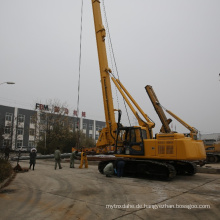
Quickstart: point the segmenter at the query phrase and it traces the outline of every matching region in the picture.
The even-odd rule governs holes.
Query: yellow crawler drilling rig
[[[97,147],[104,148],[107,146],[115,146],[115,157],[123,158],[126,162],[124,170],[126,176],[132,174],[139,175],[143,175],[165,179],[171,179],[175,177],[176,173],[186,173],[192,175],[196,173],[196,166],[192,161],[205,159],[205,152],[203,142],[196,141],[179,133],[165,133],[157,134],[154,139],[152,130],[155,125],[143,111],[141,113],[147,121],[141,120],[137,112],[129,105],[136,117],[138,118],[139,126],[135,126],[125,127],[120,123],[121,111],[114,109],[113,102],[110,78],[111,70],[108,65],[105,42],[106,32],[102,22],[100,4],[101,4],[100,0],[92,0],[93,13],[98,54],[102,89],[104,108],[105,113],[106,127],[101,130],[97,144]],[[113,80],[118,86],[120,92],[124,91],[139,111],[141,110],[135,101],[118,80]],[[112,160],[107,160],[99,163],[98,170],[103,173],[104,166]],[[116,110],[119,113],[118,122],[116,122],[114,113]]]

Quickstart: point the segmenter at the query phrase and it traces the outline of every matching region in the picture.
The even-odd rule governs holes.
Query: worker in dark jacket
[[[30,157],[30,165],[29,169],[31,169],[32,164],[33,166],[33,170],[34,170],[36,162],[36,158],[37,154],[36,152],[37,152],[35,148],[31,149],[31,151],[29,155]]]
[[[70,157],[70,168],[75,168],[74,166],[74,162],[76,158],[77,160],[78,151],[73,151]]]
[[[117,177],[122,177],[123,175],[124,170],[125,162],[123,159],[119,159],[118,158],[116,167],[117,171]]]

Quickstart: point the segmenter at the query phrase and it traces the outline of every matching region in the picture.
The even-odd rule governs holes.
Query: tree
[[[4,152],[4,150],[2,146],[3,146],[3,142],[4,138],[3,136],[4,132],[4,127],[2,123],[0,125],[0,153],[2,153]],[[2,155],[0,154],[0,158],[3,157],[3,153]]]
[[[62,105],[57,101],[50,104],[51,108],[50,111],[45,112],[41,111],[35,119],[36,121],[35,126],[36,124],[36,133],[35,138],[37,142],[37,149],[39,153],[45,154],[49,154],[54,153],[55,149],[59,146],[63,153],[71,152],[73,147],[79,146],[79,148],[84,147],[95,147],[95,140],[88,138],[80,131],[74,131],[74,121],[76,121],[76,118],[66,116],[67,111],[65,110],[67,109],[66,105]],[[80,139],[79,144],[77,143]],[[40,120],[38,119],[40,116]]]
[[[4,136],[3,138],[4,131],[4,127],[3,124],[0,124],[0,143],[2,147],[3,145]]]

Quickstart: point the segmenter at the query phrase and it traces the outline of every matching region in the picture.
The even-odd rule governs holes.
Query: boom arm
[[[172,120],[170,119],[167,120],[167,119],[163,110],[163,109],[174,118],[190,131],[190,135],[192,139],[197,139],[198,130],[195,128],[191,126],[181,119],[176,115],[170,111],[166,109],[160,104],[158,99],[152,87],[153,86],[147,85],[145,88],[151,100],[154,107],[160,118],[163,125],[163,127],[165,131],[165,133],[167,133],[171,132],[169,126],[169,120]]]
[[[196,136],[197,138],[198,131],[197,129],[191,126],[181,119],[176,115],[172,112],[166,109],[165,110],[166,112],[170,114],[170,115],[178,121],[185,127],[190,131],[190,135],[193,139],[197,139]]]
[[[112,77],[113,78],[111,78],[114,83],[121,94],[127,103],[133,113],[138,121],[139,125],[148,129],[148,134],[152,139],[152,128],[155,127],[155,123],[150,120],[148,116],[144,112],[133,98],[129,93],[127,90],[119,80]],[[139,111],[146,121],[143,121],[138,114],[137,110],[136,112],[132,105],[128,99],[128,97],[131,101]],[[124,93],[125,91],[125,95]]]
[[[117,123],[115,121],[114,110],[112,94],[110,79],[109,73],[111,73],[111,69],[108,66],[107,56],[105,42],[106,33],[102,21],[100,5],[100,1],[98,0],[92,0],[93,13],[94,19],[95,30],[97,45],[98,54],[100,71],[102,90],[105,115],[106,124],[106,128],[103,129],[99,137],[98,141],[97,146],[104,146],[111,145],[114,143],[115,135],[114,131],[115,131],[117,127]]]
[[[163,110],[155,93],[152,87],[153,86],[147,85],[145,88],[154,107],[161,121],[162,125],[161,132],[166,133],[171,133],[171,128],[170,130],[169,124],[172,120],[171,119],[167,119],[167,118]]]

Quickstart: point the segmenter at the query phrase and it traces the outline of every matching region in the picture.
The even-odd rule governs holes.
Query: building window
[[[8,113],[8,111],[5,116],[5,120],[8,121],[12,121],[13,114],[12,113]]]
[[[91,134],[89,134],[89,138],[93,138],[93,135]]]
[[[7,134],[11,134],[11,127],[8,127],[8,126],[4,128],[4,133]]]
[[[4,139],[3,142],[3,146],[11,146],[11,140],[7,139]]]
[[[28,146],[28,147],[32,147],[30,148],[35,147],[35,142],[33,141],[29,141]]]
[[[98,140],[99,135],[96,135],[95,138],[95,140]]]
[[[93,130],[93,125],[91,124],[89,124],[89,130]]]
[[[18,147],[23,146],[23,141],[21,140],[17,140],[17,142],[16,146]]]
[[[18,128],[17,131],[17,135],[23,135],[23,128]]]
[[[69,129],[72,130],[74,129],[74,124],[72,123],[69,124]]]
[[[99,129],[99,126],[96,126],[96,131],[99,131],[100,127]]]
[[[25,119],[25,116],[20,114],[18,116],[18,121],[19,123],[23,123]]]
[[[79,127],[79,122],[75,122],[75,129],[78,129]]]
[[[30,136],[34,136],[35,132],[35,129],[29,129],[29,134]]]
[[[83,123],[83,129],[86,130],[87,128],[87,124],[85,123]]]
[[[41,123],[45,123],[46,121],[46,114],[45,113],[41,113],[40,115],[40,119]]]
[[[36,117],[34,116],[30,116],[30,124],[35,124],[36,122]]]

